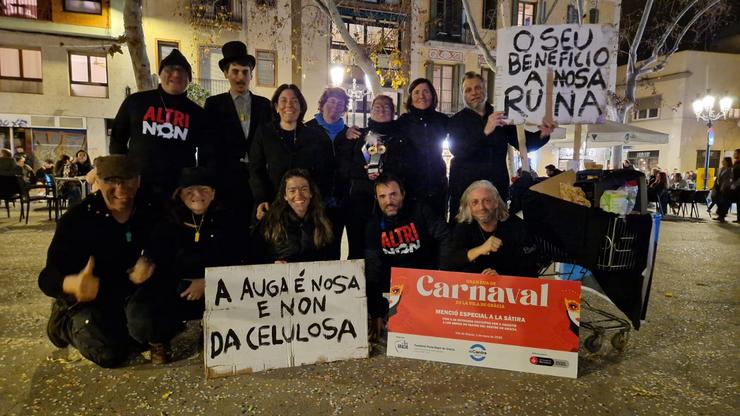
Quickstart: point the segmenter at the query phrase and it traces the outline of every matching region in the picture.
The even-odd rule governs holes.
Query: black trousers
[[[129,352],[138,348],[147,348],[150,343],[168,342],[178,332],[178,325],[170,311],[169,302],[161,302],[165,298],[158,287],[144,284],[122,302],[105,302],[77,303],[70,306],[60,299],[56,299],[55,311],[56,315],[55,335],[76,348],[86,358],[102,367],[110,368],[119,366],[127,359]]]
[[[718,203],[718,207],[717,214],[719,218],[725,218],[730,209],[732,204],[734,203],[738,204],[737,215],[739,221],[740,219],[740,190],[736,189],[724,193],[720,193],[720,200]]]

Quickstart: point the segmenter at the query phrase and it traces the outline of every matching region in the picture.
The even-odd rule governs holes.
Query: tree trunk
[[[489,48],[485,43],[480,35],[479,31],[470,11],[469,0],[462,0],[463,10],[472,35],[477,47],[478,47],[482,54],[491,71],[495,73],[496,71],[496,59],[493,57]]]
[[[150,90],[154,88],[152,80],[150,63],[147,55],[142,23],[142,0],[125,0],[123,13],[126,41],[131,59],[138,91]]]
[[[370,88],[375,95],[380,94],[381,88],[380,79],[373,64],[368,55],[363,49],[359,47],[347,29],[338,11],[336,3],[332,0],[313,0],[321,10],[329,16],[333,23],[337,28],[350,53],[353,55],[356,63],[362,70],[368,78],[370,84]]]

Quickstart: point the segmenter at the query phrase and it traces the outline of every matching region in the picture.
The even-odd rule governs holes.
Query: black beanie
[[[210,171],[203,167],[188,167],[190,168],[185,168],[181,171],[181,175],[179,181],[179,187],[185,188],[191,186],[205,186],[214,187],[214,183],[213,176]]]
[[[160,62],[158,74],[161,74],[163,67],[170,65],[175,66],[179,66],[183,67],[186,71],[188,75],[189,81],[192,81],[192,70],[191,66],[188,62],[184,55],[177,49],[173,49],[171,53]]]

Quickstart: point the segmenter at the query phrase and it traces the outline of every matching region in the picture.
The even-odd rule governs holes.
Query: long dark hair
[[[273,95],[271,99],[275,120],[279,122],[279,116],[276,110],[279,98],[281,93],[286,90],[292,90],[296,96],[299,102],[300,110],[298,120],[298,122],[303,122],[304,117],[307,110],[307,103],[303,95],[298,86],[291,84],[281,84],[276,90]]]
[[[433,85],[431,81],[425,78],[418,78],[409,85],[408,91],[408,95],[405,104],[406,109],[410,111],[413,107],[412,102],[412,93],[415,88],[421,84],[425,83],[428,84],[432,97],[432,103],[429,108],[432,110],[437,108],[438,102],[438,96],[436,90]]]
[[[290,220],[290,215],[295,216],[291,207],[285,199],[287,183],[289,179],[296,177],[305,179],[309,184],[310,191],[312,195],[306,216],[312,220],[314,225],[313,243],[317,248],[321,248],[331,243],[334,239],[332,225],[325,212],[319,188],[311,178],[309,172],[303,169],[290,169],[283,175],[277,196],[271,205],[266,215],[263,227],[263,235],[266,241],[276,244],[285,239],[287,235],[285,224]]]

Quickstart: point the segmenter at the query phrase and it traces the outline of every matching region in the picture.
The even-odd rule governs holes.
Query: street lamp
[[[726,96],[720,100],[720,111],[716,113],[714,107],[715,101],[715,97],[709,94],[700,99],[696,99],[692,104],[694,112],[698,121],[703,121],[707,123],[707,142],[704,169],[704,190],[708,189],[709,164],[710,160],[710,149],[713,144],[714,140],[713,122],[721,118],[725,119],[732,105],[732,98]]]
[[[339,87],[343,83],[344,75],[344,67],[340,65],[335,65],[331,67],[330,72],[331,82],[334,87]]]

